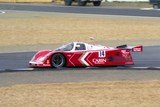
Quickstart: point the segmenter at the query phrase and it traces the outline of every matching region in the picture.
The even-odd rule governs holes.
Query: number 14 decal
[[[99,57],[106,57],[106,52],[104,51],[99,51],[98,56]]]

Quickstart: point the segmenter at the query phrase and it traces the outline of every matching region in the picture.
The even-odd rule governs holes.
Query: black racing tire
[[[56,68],[60,68],[65,66],[66,62],[66,60],[63,54],[59,53],[55,53],[57,54],[53,54],[51,58],[51,63],[52,67]]]
[[[78,0],[78,6],[86,6],[87,2],[85,1]]]
[[[94,1],[93,4],[95,6],[100,6],[101,5],[101,1]]]
[[[72,4],[72,0],[64,0],[66,6],[71,6]]]
[[[153,8],[156,9],[158,9],[158,5],[157,4],[153,4]]]
[[[158,9],[160,9],[160,1],[158,4]]]

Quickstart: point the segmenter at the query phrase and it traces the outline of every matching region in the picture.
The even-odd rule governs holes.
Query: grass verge
[[[0,16],[0,29],[1,33],[0,38],[0,46],[4,46],[23,45],[49,44],[53,44],[64,43],[75,41],[79,41],[90,42],[89,37],[93,37],[95,38],[97,42],[117,41],[124,41],[122,42],[131,41],[135,41],[140,40],[143,44],[143,41],[148,40],[148,41],[153,40],[159,40],[160,38],[160,19],[158,18],[137,18],[119,17],[107,16],[85,15],[62,14],[50,13],[39,13],[33,12],[24,13],[19,12],[15,13],[8,13],[1,15]]]
[[[131,107],[155,107],[159,106],[160,102],[160,81],[128,81],[117,81],[115,82],[104,82],[98,83],[100,82],[82,83],[76,83],[54,84],[46,84],[36,85],[32,84],[26,85],[17,85],[10,87],[6,87],[0,88],[0,106],[5,107],[11,107],[9,106],[18,107],[22,107],[20,106],[27,107],[33,107],[37,106],[50,107],[56,106],[59,107],[69,107],[67,106],[73,107],[77,107],[86,106],[91,107],[95,106],[102,107],[102,106],[117,107],[121,106],[126,107],[130,106]]]

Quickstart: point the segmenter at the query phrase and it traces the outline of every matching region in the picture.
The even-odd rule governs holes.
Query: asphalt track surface
[[[57,83],[61,83],[82,82],[90,82],[97,81],[101,82],[108,81],[130,81],[134,80],[138,81],[159,80],[160,80],[160,70],[145,70],[123,69],[115,67],[111,67],[93,68],[71,68],[53,69],[55,68],[47,69],[48,68],[40,69],[42,68],[29,71],[25,70],[9,70],[10,69],[24,68],[28,68],[28,63],[29,61],[35,53],[36,52],[21,52],[17,53],[1,53],[0,56],[0,69],[9,69],[8,70],[4,71],[0,71],[0,87],[6,86],[10,86],[18,84],[36,84]],[[144,47],[144,49],[143,53],[135,53],[134,52],[133,57],[135,61],[135,65],[133,66],[140,66],[138,67],[147,66],[151,66],[155,67],[160,65],[160,54],[159,56],[160,50],[160,46],[150,46],[148,47]]]
[[[82,82],[90,82],[97,81],[101,82],[108,81],[130,81],[134,80],[138,81],[159,80],[160,80],[160,70],[147,70],[123,69],[115,67],[103,67],[101,68],[69,68],[55,69],[53,68],[49,69],[45,68],[43,69],[41,68],[29,71],[25,70],[8,70],[0,72],[0,87],[6,86],[10,86],[18,84],[37,84],[56,83],[61,83]],[[0,65],[1,69],[9,68],[11,69],[19,67],[23,68],[28,66],[28,62],[32,57],[35,53],[36,52],[22,52],[18,53],[1,53],[0,56]],[[144,49],[143,53],[135,53],[134,52],[133,57],[135,61],[135,66],[143,67],[144,66],[151,66],[155,67],[160,65],[160,54],[159,56],[160,50],[160,46],[150,46],[148,47],[144,47]]]
[[[142,70],[126,69],[122,69],[120,68],[116,69],[116,67],[103,67],[101,68],[71,68],[53,69],[55,68],[48,69],[46,68],[42,69],[42,68],[29,71],[23,70],[24,71],[18,70],[10,70],[2,72],[0,72],[0,87],[6,86],[10,86],[18,84],[37,84],[56,83],[61,83],[82,82],[90,82],[97,81],[101,82],[108,81],[130,81],[134,80],[138,81],[159,80],[160,80],[160,70]],[[11,69],[19,67],[26,67],[28,66],[28,62],[34,54],[36,52],[23,52],[19,53],[1,53],[0,56],[0,64],[1,69],[4,68],[9,68]],[[143,53],[135,53],[134,52],[133,57],[135,61],[135,65],[133,66],[140,66],[138,67],[147,66],[155,66],[155,67],[160,65],[160,54],[159,56],[160,50],[160,46],[150,46],[148,47],[144,47],[144,49]]]
[[[36,52],[20,52],[18,53],[0,53],[0,69],[13,69],[26,68],[28,67],[28,63],[33,56]],[[134,67],[160,67],[160,46],[147,46],[149,47],[144,47],[144,51],[139,53],[135,52],[137,53],[132,53],[134,61],[135,61],[135,65],[131,66]]]
[[[156,80],[160,80],[160,71],[154,70],[146,70],[148,71],[140,70],[118,70],[100,69],[96,69],[98,70],[92,69],[87,69],[83,70],[79,69],[80,70],[75,69],[74,70],[56,71],[51,70],[43,71],[35,71],[15,72],[0,73],[0,87],[3,86],[9,86],[19,84],[37,84],[56,83],[62,83],[81,82],[92,82],[97,81],[101,82],[110,81],[136,81],[141,81]]]
[[[25,70],[10,70],[13,69],[22,68],[26,68],[28,67],[28,63],[29,61],[35,53],[36,52],[20,52],[16,53],[0,53],[0,72],[0,82],[0,86],[9,86],[17,84],[23,84],[56,83],[77,82],[102,81],[107,81],[134,80],[160,80],[160,71],[158,70],[137,70],[123,69],[117,68],[119,69],[106,67],[104,68],[74,68],[52,69],[37,69],[29,71]],[[156,17],[160,17],[160,11],[156,10],[152,10],[130,9],[117,8],[89,7],[78,7],[76,6],[68,7],[52,5],[47,5],[15,4],[0,4],[0,10],[11,10],[32,11],[52,12],[67,13],[71,13],[92,14],[113,15],[134,16]],[[160,46],[150,46],[148,47],[144,47],[144,52],[142,53],[133,53],[133,57],[135,62],[135,66],[134,64],[133,67],[159,67],[160,65]],[[9,69],[4,71],[1,71],[5,69]]]
[[[135,16],[152,17],[160,17],[160,11],[158,10],[153,10],[155,9],[149,10],[138,9],[122,8],[115,8],[99,7],[86,7],[70,6],[64,6],[50,5],[52,4],[46,5],[41,5],[43,4],[39,5],[27,4],[22,4],[6,3],[1,3],[0,6],[0,10],[11,10],[28,11],[36,11],[47,12],[51,12],[68,13],[73,13],[88,14],[92,14],[109,15],[116,15],[131,16]]]
[[[25,70],[11,70],[1,71],[0,74],[0,87],[6,86],[10,86],[18,84],[36,84],[57,83],[61,83],[82,82],[90,82],[97,81],[101,82],[108,81],[137,81],[160,80],[160,70],[147,70],[123,69],[115,67],[104,67],[100,68],[69,68],[55,69],[53,68],[49,69],[45,68],[43,69],[41,68],[29,71]],[[36,52],[22,52],[18,53],[1,53],[0,56],[0,65],[1,69],[6,69],[4,68],[11,69],[16,68],[22,67],[20,68],[28,67],[28,62],[32,57],[35,53]],[[159,56],[160,50],[160,46],[150,46],[148,47],[144,47],[144,49],[143,53],[135,53],[134,52],[133,57],[135,61],[135,65],[133,66],[140,66],[138,67],[147,66],[151,66],[155,67],[160,65],[160,54]]]

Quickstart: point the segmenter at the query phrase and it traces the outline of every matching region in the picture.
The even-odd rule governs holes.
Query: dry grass
[[[120,18],[116,17],[116,18],[104,16],[104,17],[100,16],[100,17],[96,16],[74,15],[69,15],[50,13],[25,13],[27,14],[22,13],[19,13],[15,14],[4,14],[0,16],[0,29],[1,33],[0,38],[0,45],[2,46],[13,45],[21,45],[44,44],[51,44],[64,43],[74,41],[83,41],[87,42],[89,41],[88,37],[95,37],[97,41],[102,42],[102,41],[121,40],[127,41],[128,40],[134,40],[132,41],[141,40],[148,40],[152,39],[155,40],[160,39],[160,19],[140,18]]]
[[[55,106],[60,107],[80,107],[84,106],[91,107],[102,107],[106,106],[113,107],[121,107],[119,106],[128,107],[158,107],[160,104],[160,81],[149,81],[139,82],[135,81],[130,82],[124,81],[122,82],[104,82],[100,83],[96,82],[90,83],[73,83],[57,84],[53,84],[31,85],[18,85],[10,87],[6,87],[0,88],[0,106],[3,107],[35,107],[39,106],[42,107],[51,107]]]
[[[89,16],[69,15],[41,13],[40,14],[34,13],[24,13],[26,14],[19,13],[15,14],[9,13],[11,14],[6,14],[0,15],[0,32],[1,30],[0,39],[0,46],[16,45],[49,44],[53,44],[69,42],[74,41],[89,41],[88,37],[95,37],[97,41],[104,41],[135,40],[141,40],[142,42],[145,40],[160,40],[160,19],[126,18],[101,17]],[[37,106],[48,107],[58,106],[63,107],[63,106],[67,107],[90,106],[94,107],[97,106],[102,107],[106,106],[115,107],[123,106],[144,107],[158,107],[160,104],[160,81],[133,82],[129,82],[106,82],[100,83],[96,82],[92,83],[79,83],[53,84],[31,85],[18,85],[10,87],[0,87],[0,107],[33,107]]]

